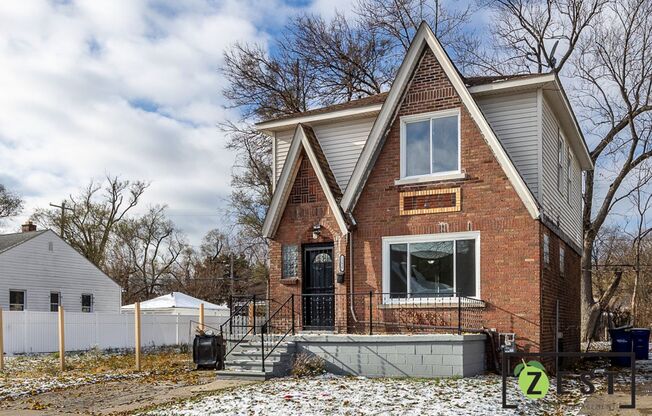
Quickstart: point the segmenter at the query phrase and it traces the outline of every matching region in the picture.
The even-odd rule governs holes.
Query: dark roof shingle
[[[47,231],[48,230],[42,230],[38,231],[27,232],[8,234],[0,235],[0,254],[11,249]]]

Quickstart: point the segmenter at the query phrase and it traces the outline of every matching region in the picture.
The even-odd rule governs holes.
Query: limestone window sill
[[[442,300],[438,299],[400,300],[394,300],[386,301],[377,306],[381,309],[419,309],[430,308],[428,309],[437,308],[457,308],[459,304],[456,298]],[[462,308],[483,308],[486,306],[484,301],[477,300],[477,302],[469,303],[462,302]]]
[[[297,277],[293,277],[291,278],[282,278],[280,279],[280,283],[284,285],[296,285],[298,284],[300,279]]]
[[[406,185],[410,185],[431,183],[461,180],[466,178],[466,173],[462,172],[460,173],[453,173],[441,175],[428,175],[409,177],[404,178],[395,180],[394,184],[397,186]]]

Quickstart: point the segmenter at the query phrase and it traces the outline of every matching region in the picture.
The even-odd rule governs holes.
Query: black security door
[[[308,246],[304,247],[304,271],[302,305],[303,305],[303,325],[305,330],[332,330],[334,326],[334,288],[333,265],[333,250],[332,245],[321,245],[317,246]]]

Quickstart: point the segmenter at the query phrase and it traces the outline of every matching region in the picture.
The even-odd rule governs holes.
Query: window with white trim
[[[557,187],[559,192],[563,195],[563,187],[564,179],[563,181],[564,165],[563,149],[564,149],[563,143],[563,139],[560,131],[558,127],[557,137],[558,145],[558,155],[557,178]]]
[[[93,311],[93,295],[91,294],[82,294],[81,297],[81,311],[84,312],[89,313]]]
[[[51,292],[50,295],[50,311],[53,312],[57,312],[61,303],[61,294],[58,292]]]
[[[9,311],[24,311],[25,309],[26,294],[24,290],[10,290],[9,297]]]
[[[479,264],[480,236],[478,232],[425,235],[393,237],[383,237],[383,290],[386,299],[415,298],[438,298],[459,295],[479,298],[479,285],[480,279]]]
[[[460,173],[460,109],[454,109],[410,116],[401,117],[401,178],[431,175],[433,176]]]
[[[572,155],[570,147],[567,147],[566,156],[566,192],[567,202],[571,203],[570,202],[571,189],[572,173]]]

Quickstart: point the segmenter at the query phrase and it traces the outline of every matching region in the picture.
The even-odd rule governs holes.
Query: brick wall
[[[284,302],[291,294],[300,295],[302,287],[301,277],[303,268],[302,246],[307,244],[326,243],[334,243],[334,249],[333,256],[335,269],[337,265],[337,259],[340,253],[346,253],[346,238],[341,235],[339,227],[318,180],[314,169],[303,150],[300,157],[300,166],[291,191],[275,237],[270,242],[270,297],[278,302]],[[298,276],[294,279],[282,279],[282,247],[285,244],[299,245],[299,253]],[[312,233],[313,225],[321,225],[321,233],[318,238],[314,239]],[[335,284],[337,293],[347,293],[345,284]],[[300,317],[299,303],[297,300],[297,323],[301,322]]]
[[[382,290],[382,237],[387,236],[440,233],[442,229],[451,232],[478,230],[481,235],[481,297],[488,305],[484,314],[485,325],[501,332],[516,332],[519,344],[526,349],[539,349],[540,338],[539,222],[532,219],[486,143],[477,126],[466,109],[433,54],[428,49],[422,57],[377,160],[353,213],[358,225],[353,234],[354,256],[354,291]],[[461,107],[461,166],[467,177],[462,180],[415,186],[395,186],[394,181],[400,177],[400,116]],[[461,186],[462,210],[458,212],[401,216],[399,212],[399,192],[413,190],[447,188]]]
[[[541,340],[542,350],[549,351],[554,351],[555,337],[557,301],[559,301],[559,331],[563,334],[560,349],[564,351],[579,351],[580,345],[580,287],[581,267],[580,263],[581,257],[558,237],[547,227],[541,223],[541,242],[543,246],[543,234],[549,235],[550,252],[550,264],[545,264],[542,251],[541,258],[542,269],[541,296]],[[560,247],[564,248],[565,258],[563,275],[561,272]]]

